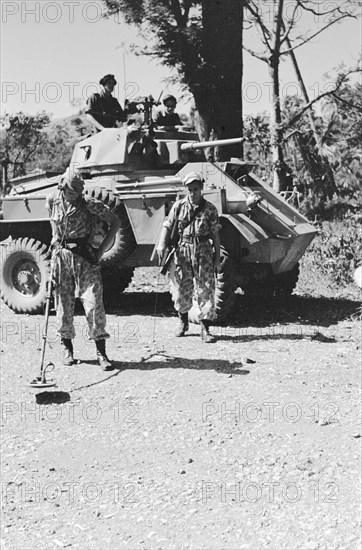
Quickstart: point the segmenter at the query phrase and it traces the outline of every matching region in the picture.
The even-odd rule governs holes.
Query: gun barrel
[[[240,137],[239,138],[235,138],[220,140],[211,141],[203,142],[198,142],[184,143],[179,146],[182,151],[187,151],[197,149],[201,149],[209,147],[223,146],[242,143],[244,138]]]
[[[150,188],[156,186],[171,185],[178,186],[182,185],[182,179],[174,177],[172,178],[162,178],[153,180],[143,181],[132,183],[120,182],[116,187],[117,190],[137,189],[144,188]]]

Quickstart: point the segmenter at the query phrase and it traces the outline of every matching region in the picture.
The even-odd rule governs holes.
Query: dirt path
[[[2,307],[2,494],[3,520],[2,548],[7,549],[187,549],[301,549],[356,549],[360,547],[360,459],[361,427],[359,423],[360,389],[360,329],[356,317],[357,301],[346,299],[295,297],[282,303],[252,304],[240,296],[230,326],[214,327],[217,344],[202,344],[195,324],[185,339],[172,337],[177,323],[168,294],[160,294],[155,312],[154,280],[141,274],[131,288],[110,310],[108,318],[111,336],[107,349],[117,368],[110,373],[102,373],[96,364],[93,347],[83,336],[84,318],[79,313],[75,351],[80,364],[69,368],[61,366],[53,316],[49,333],[52,343],[46,357],[55,363],[56,393],[50,398],[23,386],[37,371],[43,317],[17,315]]]

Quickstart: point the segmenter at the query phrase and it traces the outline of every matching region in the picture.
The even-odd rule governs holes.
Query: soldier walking
[[[175,253],[175,269],[171,276],[171,289],[175,308],[181,321],[176,336],[183,337],[189,328],[188,313],[192,306],[194,294],[200,309],[201,339],[208,344],[216,339],[209,333],[210,322],[216,318],[215,305],[215,271],[220,272],[220,240],[219,231],[221,227],[219,223],[217,210],[215,206],[203,198],[202,193],[204,180],[197,172],[191,172],[185,176],[183,182],[188,191],[188,195],[174,204],[164,224],[157,250],[161,262],[168,244],[173,225],[177,223],[177,229],[179,236],[179,243]]]
[[[57,191],[48,196],[46,203],[49,212],[53,235],[51,243],[55,262],[55,295],[57,307],[58,329],[63,349],[63,365],[70,365],[75,364],[72,341],[75,335],[73,320],[76,295],[80,298],[84,308],[89,330],[89,338],[95,340],[98,363],[103,370],[111,370],[113,367],[106,354],[105,341],[109,336],[106,330],[106,317],[103,302],[103,291],[99,261],[103,254],[113,241],[120,224],[119,220],[104,203],[88,196],[83,196],[84,180],[76,174],[71,175],[69,169],[62,177]],[[109,226],[109,230],[98,249],[92,248],[91,243],[97,219],[105,221]]]

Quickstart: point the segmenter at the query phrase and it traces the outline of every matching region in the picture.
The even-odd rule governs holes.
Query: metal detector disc
[[[56,386],[56,382],[53,380],[43,381],[36,379],[28,383],[27,386],[29,386],[35,388],[43,388],[52,387]]]

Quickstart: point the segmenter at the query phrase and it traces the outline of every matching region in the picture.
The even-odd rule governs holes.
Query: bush
[[[355,215],[343,221],[323,222],[319,225],[320,232],[316,237],[308,249],[307,254],[312,260],[312,265],[319,273],[327,275],[331,279],[338,285],[343,287],[353,282],[353,273],[357,266],[361,263],[362,245],[360,231],[360,216]]]

